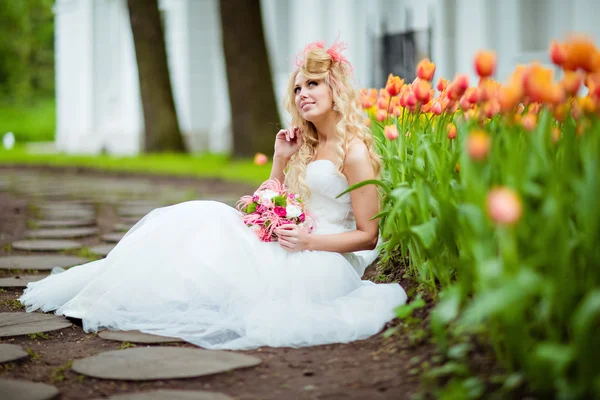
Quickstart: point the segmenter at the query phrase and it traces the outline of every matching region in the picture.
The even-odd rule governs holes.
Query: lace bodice
[[[350,198],[350,193],[347,193],[337,199],[336,197],[349,187],[346,177],[339,172],[333,162],[324,159],[310,162],[307,167],[306,176],[306,182],[310,189],[311,193],[310,197],[306,200],[308,210],[316,220],[316,227],[314,233],[337,233],[356,229],[356,225]]]

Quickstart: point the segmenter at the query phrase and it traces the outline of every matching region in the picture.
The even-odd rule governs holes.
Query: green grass
[[[0,136],[7,132],[13,132],[17,143],[35,141],[54,141],[56,123],[55,104],[55,100],[52,98],[39,100],[35,104],[28,106],[8,104],[0,104]]]
[[[270,163],[261,166],[253,164],[253,160],[231,160],[227,155],[211,154],[181,155],[177,154],[154,154],[131,156],[46,154],[33,154],[28,152],[21,146],[17,146],[11,150],[4,150],[0,148],[0,165],[26,165],[76,167],[84,167],[104,171],[141,173],[161,175],[184,176],[207,178],[219,178],[230,181],[236,181],[258,185],[268,178],[271,167]]]

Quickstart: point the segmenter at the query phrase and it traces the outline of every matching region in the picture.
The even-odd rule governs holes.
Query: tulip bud
[[[376,120],[380,122],[382,122],[387,119],[387,112],[384,110],[378,109],[376,113]]]
[[[404,84],[404,80],[400,79],[398,76],[394,76],[390,74],[385,88],[387,92],[388,92],[390,96],[395,96],[399,94],[402,86]]]
[[[533,131],[535,128],[537,124],[537,115],[531,112],[529,112],[521,119],[521,123],[524,128],[529,131]]]
[[[423,59],[418,63],[417,68],[417,74],[418,78],[430,82],[433,78],[434,73],[437,66],[428,59]]]
[[[448,81],[445,79],[441,77],[439,78],[437,85],[437,90],[441,92],[442,92],[446,89],[448,85]]]
[[[448,139],[455,139],[457,135],[457,131],[456,127],[453,123],[449,123],[447,126],[447,135]]]
[[[434,101],[432,106],[431,107],[431,112],[435,115],[441,115],[442,111],[442,106],[440,102],[438,101]]]
[[[519,221],[522,215],[522,205],[519,196],[511,189],[504,187],[493,188],[488,194],[487,199],[487,208],[488,214],[492,220],[496,223],[504,225],[513,225]]]
[[[491,51],[481,51],[476,54],[475,59],[475,70],[480,78],[485,78],[489,77],[493,75],[496,67],[496,54]]]
[[[254,159],[254,164],[259,165],[263,165],[267,163],[268,161],[268,159],[266,155],[261,153],[256,153]]]
[[[577,72],[573,71],[565,71],[564,77],[561,82],[562,86],[567,94],[571,96],[575,96],[579,90],[582,84],[583,78],[581,74]]]
[[[398,133],[397,126],[395,125],[386,125],[384,129],[384,135],[388,140],[392,141],[397,139],[398,137]]]
[[[467,142],[467,151],[470,157],[476,161],[480,161],[486,158],[489,152],[491,145],[491,139],[485,131],[477,130],[470,133]]]

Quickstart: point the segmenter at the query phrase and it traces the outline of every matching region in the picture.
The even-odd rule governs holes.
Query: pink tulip
[[[487,210],[490,217],[495,223],[506,225],[513,225],[520,220],[522,213],[522,205],[519,196],[511,189],[504,187],[498,187],[493,189],[488,193],[487,200]]]

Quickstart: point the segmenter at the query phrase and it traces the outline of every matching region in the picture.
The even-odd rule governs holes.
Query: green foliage
[[[53,95],[54,89],[54,16],[52,10],[54,0],[20,0],[18,1],[0,1],[0,57],[0,96],[6,101],[13,103],[29,103],[37,96],[49,97]]]
[[[558,123],[545,108],[540,114],[536,129],[530,132],[508,120],[513,116],[497,116],[482,125],[491,139],[490,153],[484,160],[476,161],[465,150],[468,134],[479,127],[475,118],[465,122],[461,113],[440,115],[403,113],[399,118],[390,118],[388,123],[397,125],[399,132],[411,132],[392,141],[385,139],[383,127],[373,117],[371,125],[385,166],[382,179],[376,182],[384,196],[380,224],[385,241],[384,258],[399,255],[408,260],[407,272],[439,299],[431,314],[430,327],[435,341],[448,359],[456,358],[465,349],[455,347],[458,338],[476,335],[491,344],[500,367],[508,371],[507,378],[521,377],[529,390],[544,395],[552,393],[564,398],[580,399],[600,397],[599,373],[600,339],[596,332],[600,324],[600,235],[600,209],[597,198],[600,188],[600,121],[594,114]],[[515,225],[502,225],[490,220],[487,202],[490,190],[497,186],[507,187],[519,195],[523,214]],[[453,372],[453,376],[439,396],[447,399],[458,393],[468,393],[467,398],[480,398],[483,385],[462,362],[452,361],[434,372],[442,375]],[[447,138],[448,122],[456,123],[458,135],[453,141]],[[401,316],[410,315],[412,308],[409,304],[397,310]],[[562,136],[559,141],[552,140],[552,128],[560,129]],[[516,385],[506,381],[501,386],[507,390]]]
[[[144,154],[135,156],[85,155],[45,154],[30,154],[22,146],[9,151],[0,149],[0,164],[12,164],[46,166],[70,166],[85,167],[97,170],[164,175],[186,176],[208,178],[219,178],[230,181],[242,182],[257,185],[268,179],[271,167],[271,162],[264,165],[255,165],[252,160],[245,159],[233,160],[227,155],[213,154],[198,154],[192,155],[170,154]]]
[[[56,121],[56,110],[54,98],[43,98],[26,105],[10,103],[6,100],[0,104],[0,137],[7,132],[14,132],[16,143],[20,143],[34,141],[53,141],[55,137]]]

